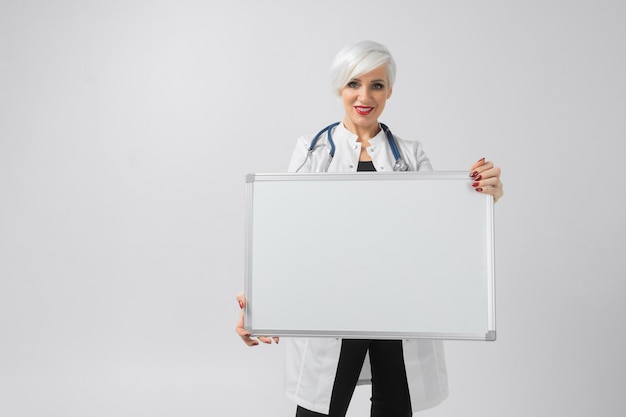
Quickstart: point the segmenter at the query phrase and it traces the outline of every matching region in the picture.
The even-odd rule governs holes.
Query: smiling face
[[[387,99],[391,96],[392,90],[388,80],[387,72],[387,68],[383,65],[367,73],[358,76],[350,80],[347,84],[341,91],[341,95],[345,111],[344,124],[347,129],[360,136],[363,133],[367,132],[373,136],[379,131],[378,120],[384,109]]]

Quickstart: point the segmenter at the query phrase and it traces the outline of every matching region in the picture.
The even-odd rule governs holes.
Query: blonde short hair
[[[388,49],[384,46],[374,41],[360,41],[342,48],[336,55],[331,66],[331,81],[332,89],[337,95],[341,95],[341,90],[347,85],[349,81],[361,75],[371,71],[386,64],[389,86],[392,87],[395,80],[396,72],[396,64]]]

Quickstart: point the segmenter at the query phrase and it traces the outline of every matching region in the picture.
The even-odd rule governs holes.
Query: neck
[[[368,143],[370,139],[377,135],[381,130],[380,126],[378,122],[365,126],[360,126],[352,123],[348,120],[344,119],[343,124],[346,129],[358,136],[358,141]]]

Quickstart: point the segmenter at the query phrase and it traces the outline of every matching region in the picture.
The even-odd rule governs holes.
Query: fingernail
[[[477,161],[477,163],[480,162],[484,163],[485,161],[485,157],[482,158]]]
[[[472,183],[472,185],[473,187],[477,187],[479,184],[479,182],[476,182]]]
[[[482,190],[482,188],[478,187],[480,188],[476,188],[474,189],[478,192],[481,192]]]
[[[239,302],[239,305],[242,310],[243,307],[243,301],[241,300],[237,301]]]
[[[479,175],[474,178],[476,181],[479,181],[483,178],[481,177],[483,176]]]
[[[475,171],[471,173],[470,176],[471,177],[473,178],[477,176],[478,175],[477,171]]]

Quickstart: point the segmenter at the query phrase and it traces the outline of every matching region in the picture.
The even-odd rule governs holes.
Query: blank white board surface
[[[396,339],[411,338],[478,340],[495,340],[494,241],[493,198],[474,191],[467,173],[450,172],[271,174],[251,174],[246,179],[246,271],[244,291],[246,297],[245,326],[253,335]]]

